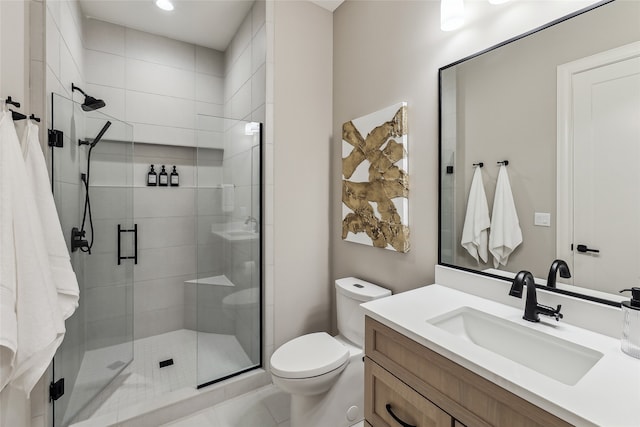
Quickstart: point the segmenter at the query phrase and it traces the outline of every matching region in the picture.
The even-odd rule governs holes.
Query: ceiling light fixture
[[[441,0],[441,31],[451,31],[460,28],[464,23],[464,5],[463,0]]]
[[[174,6],[170,0],[155,0],[155,2],[156,6],[163,10],[167,11],[171,11],[174,10]]]

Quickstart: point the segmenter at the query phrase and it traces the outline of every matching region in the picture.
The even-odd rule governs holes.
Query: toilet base
[[[311,396],[291,395],[291,417],[290,421],[291,427],[348,427],[353,426],[364,419],[364,365],[361,354],[359,357],[352,357],[349,363],[329,392]]]

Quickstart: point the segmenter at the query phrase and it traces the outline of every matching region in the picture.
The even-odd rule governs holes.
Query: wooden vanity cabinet
[[[373,319],[366,317],[365,353],[365,420],[373,427],[402,427],[401,423],[395,420],[387,408],[387,404],[395,416],[408,425],[420,427],[432,426],[437,427],[483,427],[496,426],[515,427],[519,426],[536,427],[570,426],[570,424],[416,342]]]

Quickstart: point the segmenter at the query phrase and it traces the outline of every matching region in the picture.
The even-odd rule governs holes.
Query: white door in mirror
[[[575,282],[587,287],[602,289],[614,293],[625,287],[637,285],[640,274],[640,245],[636,239],[628,237],[640,235],[640,153],[640,58],[636,57],[596,68],[573,76],[574,143],[573,147],[574,225],[573,229],[574,247],[582,245],[599,250],[574,250],[572,270]]]

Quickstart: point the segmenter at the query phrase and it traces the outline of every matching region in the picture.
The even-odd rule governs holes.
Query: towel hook
[[[9,104],[14,106],[18,108],[20,108],[20,103],[16,101],[13,101],[11,96],[8,96],[5,101],[6,104]]]
[[[509,162],[508,160],[503,160],[505,161],[498,161],[497,164],[500,165],[508,166]]]
[[[40,118],[35,116],[35,114],[31,114],[29,117],[29,119],[36,121],[36,122],[40,122],[41,120]]]
[[[480,163],[474,163],[473,166],[475,167],[477,166],[481,168],[485,165],[484,164],[483,162],[478,162]]]
[[[12,120],[15,121],[23,120],[27,118],[27,116],[21,113],[17,112],[12,109],[9,109],[9,110],[12,114]]]

